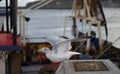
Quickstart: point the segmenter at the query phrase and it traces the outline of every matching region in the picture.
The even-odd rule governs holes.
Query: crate
[[[109,60],[69,60],[62,62],[58,68],[56,72],[56,74],[120,74],[120,70]]]

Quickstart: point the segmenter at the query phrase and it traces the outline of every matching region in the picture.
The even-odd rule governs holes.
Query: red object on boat
[[[21,48],[22,50],[21,45],[22,47],[20,37],[17,37],[17,44],[15,45],[13,45],[13,34],[11,33],[7,33],[3,31],[0,31],[0,50],[21,50]]]
[[[8,46],[6,45],[11,46],[13,45],[13,37],[11,33],[0,33],[0,46]],[[21,44],[20,37],[17,37],[17,45],[21,46]]]

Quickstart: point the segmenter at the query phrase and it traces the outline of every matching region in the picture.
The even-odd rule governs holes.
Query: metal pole
[[[71,18],[73,19],[73,27],[72,25],[73,31],[73,35],[76,39],[77,35],[77,30],[76,21],[76,17]]]
[[[9,31],[9,11],[8,0],[6,0],[6,26],[7,34]]]
[[[8,0],[6,0],[6,30],[8,34],[9,32],[9,11]],[[8,62],[8,58],[6,59],[5,60],[5,74],[8,74],[9,73]],[[5,54],[5,58],[6,58],[7,54]]]
[[[12,0],[10,0],[10,30],[13,28],[12,19],[13,21],[12,16],[13,15],[12,10],[13,8],[12,7],[13,3],[12,5]]]
[[[13,31],[13,45],[16,45],[17,43],[17,0],[12,0],[12,14],[15,14],[13,15],[12,15],[12,19]]]

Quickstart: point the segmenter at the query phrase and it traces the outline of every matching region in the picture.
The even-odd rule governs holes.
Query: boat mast
[[[88,36],[91,36],[91,28],[92,26],[96,26],[98,29],[99,44],[99,53],[102,53],[103,49],[102,44],[102,38],[101,31],[101,27],[103,24],[102,23],[103,21],[105,25],[106,21],[105,20],[101,20],[99,17],[98,11],[99,13],[101,10],[101,8],[99,12],[98,10],[98,5],[99,7],[97,0],[74,0],[72,10],[73,25],[73,28],[75,29],[76,28],[76,19],[84,20],[87,22],[85,23],[89,25],[88,28]],[[87,55],[89,55],[90,47],[90,40],[92,39],[87,39],[87,41],[86,50],[85,50]],[[74,31],[73,29],[74,33],[74,37],[76,37],[76,33],[75,30]],[[84,15],[83,13],[84,11]],[[103,19],[103,16],[102,17]]]
[[[13,45],[16,45],[17,43],[17,0],[10,0],[11,9],[10,10],[11,14],[10,12],[11,16],[10,14],[11,20],[10,19],[11,22],[11,29],[13,29]]]

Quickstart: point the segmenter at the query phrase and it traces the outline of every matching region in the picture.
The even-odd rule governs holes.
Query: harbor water
[[[33,40],[33,42],[37,41],[40,42],[45,41],[42,38],[48,35],[62,35],[64,34],[65,20],[65,16],[67,16],[71,15],[72,11],[71,9],[39,9],[38,11],[37,9],[34,13],[30,13],[26,15],[26,16],[30,17],[30,21],[27,23],[26,24],[26,34],[28,38],[36,38],[40,37],[41,39],[36,40],[36,39],[31,40],[31,43]],[[118,8],[105,8],[103,9],[106,17],[108,30],[108,41],[114,42],[119,36],[120,38],[120,9]],[[70,37],[68,38],[73,38],[72,33],[72,19],[70,18],[69,17],[66,21],[66,27],[65,36]],[[77,20],[78,30],[84,32],[82,33],[86,33],[87,31],[88,25],[84,24],[84,21],[81,25],[79,20]],[[106,38],[105,34],[105,30],[103,26],[102,29],[102,38],[104,39]],[[120,40],[119,40],[113,45],[116,47],[120,48]],[[93,27],[91,28],[95,31],[97,31],[97,28]]]

